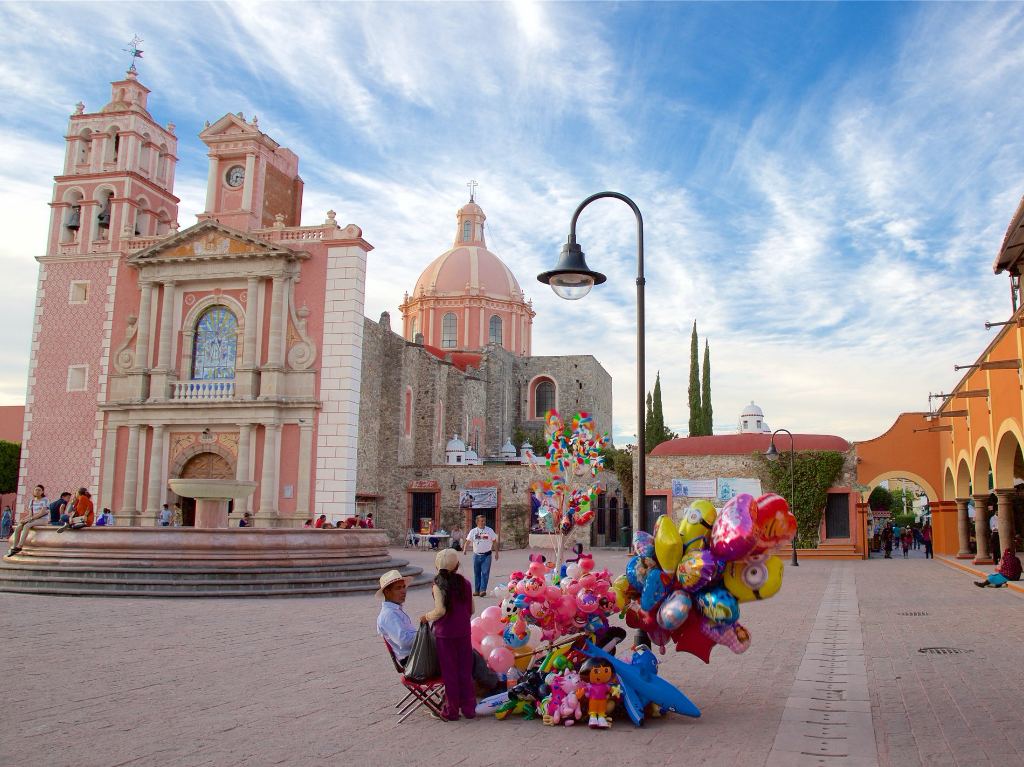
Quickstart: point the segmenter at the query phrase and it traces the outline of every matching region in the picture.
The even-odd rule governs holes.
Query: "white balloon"
[[[574,562],[567,565],[566,568],[566,576],[572,579],[578,579],[582,573],[582,569],[579,564]]]
[[[494,596],[500,600],[504,600],[508,595],[508,590],[507,586],[503,584],[499,584],[493,588],[492,592]]]

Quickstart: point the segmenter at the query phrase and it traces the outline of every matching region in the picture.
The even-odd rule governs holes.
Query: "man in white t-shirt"
[[[466,537],[465,553],[473,552],[474,590],[474,596],[486,596],[492,557],[496,561],[499,555],[499,542],[497,533],[487,525],[484,515],[477,515],[476,520],[476,526],[470,530]]]
[[[49,516],[49,502],[42,485],[36,485],[33,491],[32,497],[27,501],[25,509],[11,539],[11,546],[6,556],[11,557],[20,552],[29,529],[43,523],[44,518],[48,520]]]

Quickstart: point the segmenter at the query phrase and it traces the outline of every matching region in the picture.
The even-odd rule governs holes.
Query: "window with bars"
[[[443,316],[442,323],[442,331],[441,348],[455,348],[457,343],[457,316],[453,313],[448,313]]]

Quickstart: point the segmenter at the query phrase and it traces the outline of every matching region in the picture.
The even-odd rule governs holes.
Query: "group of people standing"
[[[57,527],[59,532],[69,529],[78,529],[95,525],[101,526],[114,524],[113,516],[109,509],[103,509],[99,517],[96,516],[90,492],[87,488],[80,488],[74,496],[66,490],[53,502],[48,498],[43,485],[36,485],[25,507],[16,521],[10,507],[6,508],[0,518],[0,538],[10,539],[11,544],[6,556],[13,556],[21,551],[29,529],[44,524]]]
[[[925,548],[925,559],[933,558],[933,534],[930,522],[919,528],[909,525],[900,526],[887,522],[880,532],[881,543],[885,558],[892,558],[893,549],[897,547],[901,550],[904,558],[908,558],[910,549]]]

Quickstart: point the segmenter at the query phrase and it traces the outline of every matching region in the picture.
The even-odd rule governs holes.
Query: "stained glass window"
[[[207,310],[200,318],[196,326],[194,342],[192,380],[225,380],[234,379],[237,341],[237,320],[233,313],[223,306],[214,306]]]

